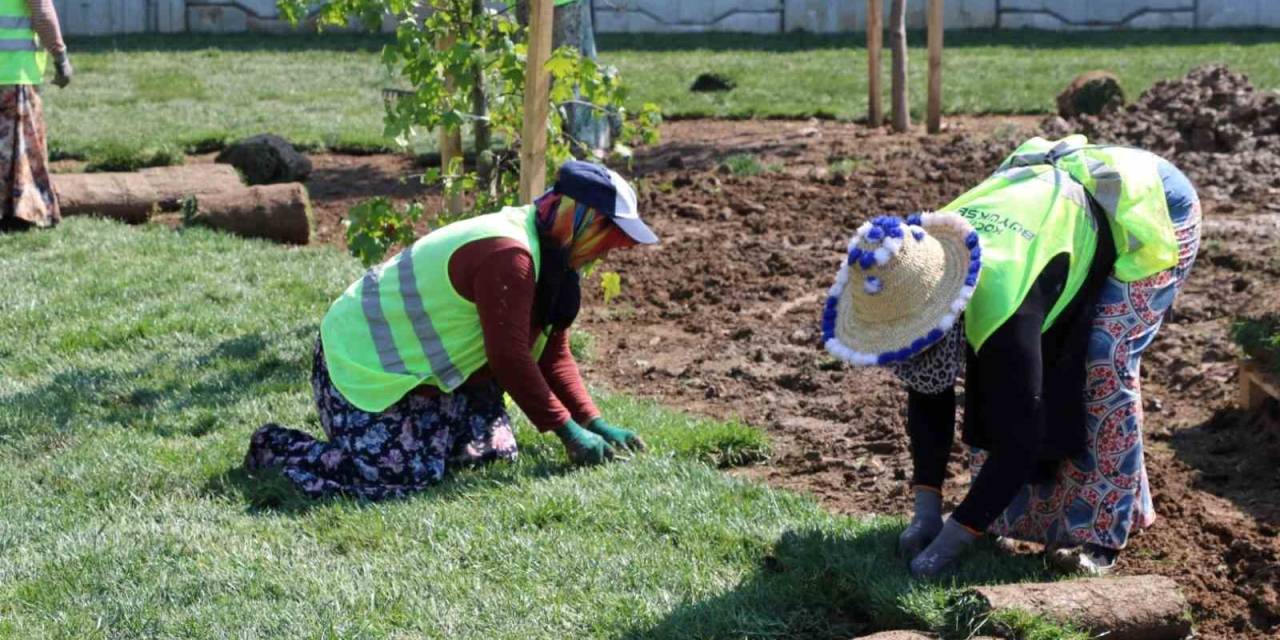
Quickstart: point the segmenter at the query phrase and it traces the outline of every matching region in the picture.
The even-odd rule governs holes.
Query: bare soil
[[[860,125],[813,121],[682,121],[665,124],[663,144],[644,153],[633,167],[645,215],[662,239],[661,245],[611,255],[606,266],[623,274],[623,296],[605,307],[592,286],[581,325],[596,338],[587,378],[707,416],[741,419],[769,430],[776,448],[769,463],[739,473],[813,495],[833,511],[852,514],[907,512],[910,464],[904,427],[904,393],[890,376],[878,369],[856,370],[836,364],[820,346],[821,297],[834,276],[850,234],[867,216],[935,209],[978,182],[1037,124],[1036,118],[950,118],[942,135],[894,135]],[[1206,198],[1202,249],[1188,285],[1144,362],[1147,458],[1159,519],[1153,528],[1137,536],[1119,562],[1123,574],[1159,573],[1176,579],[1188,596],[1203,638],[1276,638],[1280,630],[1280,420],[1273,414],[1244,417],[1233,408],[1237,351],[1227,336],[1234,316],[1267,308],[1280,310],[1280,215],[1268,208],[1280,192],[1280,177],[1263,174],[1247,189],[1213,189]],[[439,208],[439,194],[425,194],[407,177],[421,170],[399,157],[316,155],[310,185],[319,241],[342,244],[342,218],[350,205],[371,195],[422,199]],[[726,156],[753,153],[772,170],[757,176],[733,176],[719,166]],[[959,501],[969,477],[957,446],[946,493],[949,503]]]

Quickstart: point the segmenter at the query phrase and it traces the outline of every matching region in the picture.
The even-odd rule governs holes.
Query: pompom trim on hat
[[[847,258],[841,265],[834,283],[828,291],[822,319],[823,342],[827,351],[841,360],[857,366],[886,365],[907,360],[941,340],[954,325],[974,294],[982,265],[980,238],[971,225],[959,215],[943,213],[915,213],[905,219],[889,216],[881,216],[861,225],[849,242]],[[903,348],[877,353],[858,351],[840,341],[834,334],[840,297],[850,282],[849,268],[856,264],[863,272],[875,266],[884,266],[901,250],[905,231],[910,233],[917,242],[923,240],[929,227],[947,227],[964,239],[964,246],[970,252],[964,284],[936,325],[932,329]],[[868,274],[861,283],[866,293],[873,295],[880,293],[883,286],[881,279]],[[858,247],[860,243],[881,245],[872,251]]]

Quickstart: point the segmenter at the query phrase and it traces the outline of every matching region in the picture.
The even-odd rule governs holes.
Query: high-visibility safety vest
[[[1014,314],[1045,267],[1057,254],[1069,255],[1068,276],[1058,300],[1047,315],[1041,331],[1047,331],[1080,290],[1091,267],[1097,240],[1096,222],[1090,210],[1090,196],[1105,212],[1118,248],[1114,276],[1128,282],[1148,277],[1177,264],[1177,246],[1154,154],[1131,148],[1088,145],[1084,136],[1072,136],[1056,142],[1034,137],[1020,146],[991,177],[942,209],[962,215],[974,226],[981,239],[983,263],[978,285],[965,312],[965,335],[975,351]]]
[[[1007,158],[1001,168],[1048,163],[1066,171],[1089,192],[1105,212],[1113,233],[1117,254],[1114,276],[1122,282],[1135,282],[1177,265],[1178,247],[1155,155],[1143,150],[1116,145],[1090,145],[1084,135],[1073,135],[1055,142],[1038,137],[1025,142]]]
[[[445,393],[452,392],[487,363],[478,309],[455,290],[449,276],[449,259],[463,244],[487,238],[510,238],[527,247],[533,259],[535,279],[540,269],[539,241],[535,225],[535,208],[531,206],[506,208],[502,211],[457,222],[433,231],[390,260],[368,271],[333,303],[321,322],[321,338],[326,362],[332,382],[348,401],[364,411],[381,412],[421,384],[433,385]],[[547,342],[543,332],[532,347],[534,359],[539,358]]]
[[[964,217],[978,233],[982,252],[982,264],[979,280],[964,314],[966,338],[977,352],[987,339],[1015,313],[1048,263],[1059,254],[1068,254],[1070,262],[1067,281],[1058,300],[1046,317],[1041,331],[1047,331],[1083,285],[1095,254],[1098,232],[1084,188],[1065,172],[1050,165],[1002,168],[985,181],[941,209]]]
[[[0,0],[0,85],[37,85],[41,83],[47,63],[47,55],[37,44],[36,35],[32,27],[31,14],[25,0]]]

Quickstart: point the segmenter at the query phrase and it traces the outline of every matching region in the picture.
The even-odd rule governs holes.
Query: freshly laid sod
[[[904,626],[939,630],[959,638],[983,624],[949,602],[954,584],[1044,578],[1039,562],[978,550],[953,584],[914,584],[892,551],[902,521],[885,518],[858,520],[827,514],[811,499],[732,478],[713,467],[759,460],[766,448],[761,433],[739,423],[696,419],[617,395],[602,394],[605,414],[646,434],[654,451],[629,461],[591,469],[570,469],[555,441],[520,423],[521,461],[454,473],[442,486],[412,498],[380,504],[303,500],[277,474],[249,474],[240,467],[247,437],[262,422],[275,421],[319,432],[307,382],[312,340],[327,302],[361,271],[355,262],[332,248],[289,250],[201,230],[176,231],[75,218],[52,231],[0,236],[0,267],[8,286],[0,310],[0,638],[208,637],[390,638],[848,638],[864,630]],[[1079,637],[1034,621],[1021,621],[1049,638]]]
[[[183,35],[75,39],[70,44],[78,75],[69,90],[45,89],[51,144],[55,154],[84,156],[104,166],[128,166],[130,153],[153,163],[175,157],[174,150],[203,150],[235,137],[270,131],[306,145],[364,149],[389,147],[383,137],[381,88],[398,85],[378,60],[385,36],[205,36]],[[669,117],[864,117],[866,109],[866,55],[862,33],[833,36],[804,35],[668,34],[600,36],[601,60],[619,67],[631,91],[633,105],[655,101]],[[1280,31],[1243,30],[1054,33],[1033,31],[957,31],[946,34],[944,110],[949,113],[1047,113],[1055,110],[1054,97],[1077,73],[1103,67],[1119,74],[1125,91],[1133,98],[1158,80],[1177,77],[1199,64],[1223,63],[1249,75],[1259,88],[1280,88]],[[924,105],[926,64],[922,33],[911,33],[911,102],[918,118]],[[738,86],[725,93],[695,93],[688,90],[698,74],[710,72],[729,76]]]

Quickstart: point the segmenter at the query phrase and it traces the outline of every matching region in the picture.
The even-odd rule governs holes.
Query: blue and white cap
[[[657,236],[639,217],[636,191],[620,174],[603,166],[583,161],[573,160],[561,165],[552,191],[564,195],[601,212],[636,242],[642,244],[654,244],[658,242]]]
[[[833,356],[857,366],[884,365],[905,361],[940,341],[955,324],[975,291],[981,269],[982,255],[978,233],[961,216],[951,213],[921,213],[905,217],[881,216],[863,224],[851,239],[845,259],[828,294],[822,321],[824,346]]]

